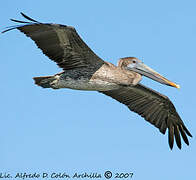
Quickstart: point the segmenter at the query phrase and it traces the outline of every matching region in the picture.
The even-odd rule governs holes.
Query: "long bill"
[[[143,63],[139,63],[132,69],[131,70],[136,72],[147,77],[152,79],[160,83],[170,86],[177,88],[179,88],[181,87],[177,84],[167,79],[152,69]]]

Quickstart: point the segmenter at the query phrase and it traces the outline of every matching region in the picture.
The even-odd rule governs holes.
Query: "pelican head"
[[[178,88],[180,88],[180,86],[169,80],[164,77],[146,65],[140,60],[138,58],[132,57],[127,57],[125,58],[121,58],[118,65],[119,66],[124,69],[128,70],[133,71],[147,77],[152,79],[160,83],[170,86]]]

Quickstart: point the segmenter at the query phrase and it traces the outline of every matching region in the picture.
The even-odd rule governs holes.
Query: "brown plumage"
[[[34,79],[36,84],[44,88],[54,88],[52,89],[67,88],[85,90],[91,90],[98,91],[106,95],[111,97],[124,104],[132,111],[136,112],[143,117],[149,122],[159,129],[161,133],[165,134],[165,133],[168,128],[168,133],[169,145],[172,150],[175,137],[177,146],[181,149],[181,136],[187,145],[190,145],[187,136],[193,137],[189,131],[188,131],[169,98],[155,91],[140,84],[142,76],[146,76],[161,83],[178,88],[180,86],[172,82],[162,76],[144,64],[138,59],[134,57],[121,58],[116,66],[99,58],[84,42],[73,27],[57,24],[41,23],[21,13],[29,22],[11,19],[12,21],[25,24],[6,29],[3,33],[13,29],[18,29],[33,40],[43,53],[58,64],[64,71],[55,75],[51,76],[35,77]]]

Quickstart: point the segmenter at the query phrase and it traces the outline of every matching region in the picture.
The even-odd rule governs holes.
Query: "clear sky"
[[[1,55],[0,59],[1,95],[0,109],[1,113],[0,147],[0,172],[15,175],[16,172],[36,173],[49,172],[66,172],[67,174],[87,172],[87,173],[96,172],[103,175],[106,170],[110,170],[113,174],[124,172],[134,172],[133,179],[157,179],[161,180],[170,179],[182,180],[195,178],[196,147],[195,138],[196,131],[195,110],[196,105],[195,100],[196,35],[196,5],[195,1],[164,0],[166,1],[140,0],[135,1],[129,0],[120,1],[108,0],[96,0],[68,1],[64,0],[52,1],[45,1],[26,0],[14,1],[8,0],[1,2],[0,14],[1,30],[6,26],[15,25],[9,18],[24,19],[19,15],[21,11],[41,22],[48,22],[59,23],[74,26],[85,42],[103,59],[116,64],[119,57],[135,56],[141,59],[148,65],[171,80],[181,85],[180,90],[160,84],[144,77],[142,83],[166,95],[171,99],[184,122],[193,135],[193,138],[189,138],[190,146],[183,145],[180,151],[175,144],[172,152],[169,148],[167,135],[162,135],[157,129],[135,113],[131,112],[127,107],[112,99],[96,92],[88,92],[65,89],[58,90],[44,89],[34,85],[32,77],[36,76],[49,75],[62,71],[56,64],[43,55],[31,40],[16,30],[0,35],[0,47]]]

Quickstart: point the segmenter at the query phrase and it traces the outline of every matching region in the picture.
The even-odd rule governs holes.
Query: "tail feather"
[[[35,84],[44,88],[51,88],[51,81],[52,83],[55,79],[55,77],[53,76],[44,76],[40,77],[35,77],[33,78],[35,82]]]

